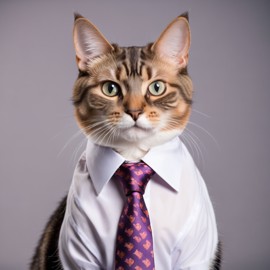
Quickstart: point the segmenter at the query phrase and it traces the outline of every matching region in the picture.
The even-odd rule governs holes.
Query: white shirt
[[[204,182],[188,151],[178,137],[169,142],[151,149],[142,159],[147,164],[156,172],[148,183],[144,196],[145,203],[149,211],[154,243],[155,270],[208,270],[214,257],[218,239],[215,217],[210,199]],[[125,196],[122,186],[113,178],[113,174],[124,161],[124,158],[110,148],[98,146],[89,141],[86,150],[81,157],[76,167],[68,196],[66,211],[59,238],[59,251],[62,264],[65,270],[93,270],[97,269],[114,270],[114,257],[117,227],[119,219],[125,200]]]

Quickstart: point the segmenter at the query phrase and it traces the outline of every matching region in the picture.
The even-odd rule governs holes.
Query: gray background
[[[192,43],[189,70],[194,82],[195,96],[194,110],[187,134],[192,136],[187,143],[206,182],[215,208],[220,235],[224,246],[224,270],[255,269],[263,270],[270,269],[270,232],[269,204],[270,188],[269,177],[270,173],[269,152],[270,123],[269,56],[270,37],[269,32],[269,1],[193,1],[129,0],[107,1],[10,1],[0,2],[0,167],[0,270],[23,270],[27,268],[34,248],[45,223],[61,197],[67,192],[76,162],[84,147],[83,136],[79,134],[73,116],[73,110],[70,100],[73,83],[77,75],[72,39],[73,12],[78,11],[95,23],[108,39],[123,45],[143,45],[156,39],[168,23],[182,12],[189,11],[192,34]]]

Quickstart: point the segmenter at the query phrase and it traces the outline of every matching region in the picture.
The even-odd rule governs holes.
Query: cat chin
[[[113,140],[108,140],[104,139],[98,140],[98,138],[94,138],[89,134],[87,137],[92,141],[98,145],[109,147],[113,149],[121,155],[128,161],[137,161],[141,160],[146,153],[153,147],[164,144],[165,143],[180,135],[184,131],[179,129],[162,131],[157,129],[146,129],[140,128],[134,125],[133,127],[126,129],[119,130],[119,135],[117,139]]]
[[[182,131],[183,130],[172,130],[168,131],[161,131],[157,132],[154,136],[150,138],[146,138],[144,141],[144,145],[147,145],[148,149],[149,149],[156,146],[161,145],[171,140],[176,137],[181,135]]]
[[[121,134],[122,139],[125,141],[133,143],[140,142],[140,141],[150,137],[154,135],[154,130],[152,129],[146,129],[140,128],[136,126],[134,126],[130,128],[122,131]]]
[[[111,146],[114,150],[124,157],[126,160],[131,161],[140,161],[151,148],[165,143],[182,134],[182,130],[172,130],[170,131],[162,131],[156,132],[150,136],[148,137],[143,138],[143,140],[129,141],[119,141],[113,146]]]

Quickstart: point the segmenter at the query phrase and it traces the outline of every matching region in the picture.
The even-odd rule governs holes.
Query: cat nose
[[[135,121],[137,120],[140,114],[142,114],[143,110],[141,109],[136,109],[134,110],[130,109],[125,112],[130,115],[133,119]]]

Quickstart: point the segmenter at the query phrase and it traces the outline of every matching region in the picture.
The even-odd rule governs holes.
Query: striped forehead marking
[[[128,85],[130,80],[139,77],[144,80],[150,80],[152,76],[152,68],[148,65],[147,64],[147,60],[151,59],[151,54],[149,50],[149,56],[148,53],[144,51],[143,47],[123,47],[125,48],[121,48],[121,50],[118,54],[116,58],[118,62],[117,65],[118,66],[116,70],[115,71],[115,76],[118,81],[122,81],[125,85],[129,89]]]

